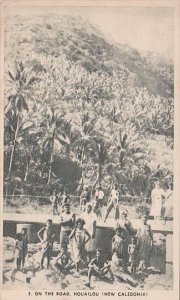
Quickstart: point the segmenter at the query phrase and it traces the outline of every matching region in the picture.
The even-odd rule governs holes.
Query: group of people
[[[128,217],[128,211],[124,209],[119,209],[119,192],[116,184],[112,189],[107,205],[107,209],[104,218],[105,223],[113,207],[114,208],[116,223],[114,230],[115,234],[112,238],[111,245],[112,252],[111,259],[107,261],[106,253],[101,249],[95,248],[94,243],[96,236],[96,227],[98,218],[102,216],[101,209],[104,204],[104,194],[102,187],[98,187],[93,201],[91,201],[88,187],[84,188],[81,194],[79,216],[71,212],[71,199],[65,192],[61,202],[62,208],[59,225],[60,227],[60,252],[54,260],[53,267],[61,273],[65,273],[74,267],[78,273],[80,268],[88,267],[88,279],[87,286],[90,287],[92,275],[103,278],[108,273],[112,282],[114,281],[113,270],[117,269],[128,270],[133,274],[137,273],[137,269],[142,271],[149,266],[151,254],[153,247],[153,236],[150,225],[147,222],[149,216],[145,214],[141,216],[142,222],[138,230],[134,229]],[[37,234],[42,246],[40,268],[44,269],[44,260],[47,259],[47,268],[49,268],[52,257],[53,244],[55,240],[55,233],[53,227],[53,221],[49,219],[44,227],[39,230]],[[172,206],[172,185],[169,184],[169,189],[164,193],[157,182],[152,192],[152,201],[151,214],[153,213],[155,217],[162,217],[162,210],[164,204],[169,211]],[[15,246],[15,256],[17,269],[24,268],[26,254],[28,248],[27,229],[23,228],[21,233],[17,234]],[[57,191],[54,191],[51,197],[53,212],[59,215],[58,206],[59,201]]]
[[[98,219],[102,219],[102,208],[105,204],[105,195],[103,190],[101,186],[97,186],[93,199],[91,199],[91,192],[88,186],[86,184],[81,192],[79,204],[79,209],[81,213],[85,212],[87,203],[91,204],[92,208],[92,210],[96,215]],[[53,215],[59,215],[59,211],[58,207],[61,206],[62,212],[64,209],[64,205],[69,204],[71,204],[71,198],[67,193],[65,190],[61,198],[56,190],[55,189],[50,197],[50,201],[52,205],[52,211]],[[113,207],[115,210],[115,219],[117,220],[119,217],[119,202],[120,194],[118,190],[118,186],[116,183],[111,190],[111,191],[107,204],[107,211],[104,219],[105,223]]]
[[[64,190],[64,192],[61,198],[61,202],[60,200],[60,196],[59,198],[58,192],[57,190],[53,190],[53,192],[51,196],[50,195],[50,200],[52,207],[52,211],[53,215],[59,215],[58,205],[59,206],[60,204],[63,209],[64,204],[68,203],[69,205],[71,202],[71,198],[68,194],[66,190]]]
[[[112,261],[114,266],[118,268],[119,267],[125,269],[129,266],[132,274],[135,274],[137,269],[143,271],[147,268],[150,264],[151,253],[153,248],[153,236],[151,226],[147,223],[148,217],[145,213],[141,218],[142,222],[140,226],[137,230],[138,231],[134,230],[127,216],[127,212],[123,212],[121,219],[117,223],[115,230],[115,235],[112,240]]]
[[[80,196],[79,207],[80,212],[84,212],[86,209],[86,204],[91,202],[93,212],[95,213],[98,219],[103,219],[102,212],[102,207],[106,204],[106,212],[104,218],[105,223],[109,215],[114,207],[114,217],[116,221],[119,217],[120,213],[120,202],[121,194],[116,183],[112,188],[107,202],[107,204],[105,200],[105,194],[101,186],[98,186],[93,197],[89,187],[86,185],[84,186]],[[168,183],[168,188],[164,189],[160,186],[160,182],[157,180],[154,184],[154,188],[152,189],[151,196],[151,206],[150,213],[151,217],[158,218],[163,218],[165,220],[169,217],[173,217],[173,183],[171,182]],[[57,190],[54,190],[52,196],[50,197],[50,201],[52,204],[52,209],[53,215],[59,215],[58,206],[61,205],[63,211],[63,207],[65,203],[71,204],[71,198],[66,191],[63,193],[62,197],[59,196]]]
[[[155,181],[155,186],[151,193],[151,204],[152,202],[151,208],[150,215],[154,216],[154,218],[162,218],[166,221],[167,218],[169,217],[173,217],[173,183],[171,182],[168,183],[168,188],[165,190],[162,188],[159,181]]]
[[[94,218],[89,218],[88,215],[91,215],[92,209],[91,203],[86,205],[87,209],[82,215],[75,220],[74,216],[70,211],[70,205],[68,204],[64,205],[65,209],[61,217],[60,226],[61,226],[60,239],[60,250],[57,256],[53,260],[52,258],[53,244],[55,240],[55,233],[53,227],[53,223],[51,219],[47,220],[46,226],[40,229],[37,234],[41,243],[41,252],[40,269],[44,269],[45,258],[47,262],[47,268],[49,268],[52,259],[51,267],[62,274],[66,274],[70,269],[75,268],[78,273],[80,268],[88,268],[88,281],[86,285],[89,287],[91,286],[91,280],[92,276],[100,277],[101,279],[105,278],[108,273],[109,275],[109,279],[113,284],[114,280],[113,270],[118,269],[126,271],[129,266],[132,274],[136,273],[137,267],[143,271],[148,266],[150,258],[151,251],[153,244],[153,238],[150,225],[147,224],[147,217],[145,214],[142,218],[142,224],[136,233],[129,221],[127,211],[123,211],[121,217],[117,222],[115,229],[115,234],[112,239],[112,255],[110,260],[108,260],[105,252],[101,249],[94,249],[93,240],[96,235],[96,222]],[[15,253],[20,255],[15,256],[17,266],[17,270],[23,268],[28,247],[27,231],[24,227],[21,233],[17,234],[15,246]]]

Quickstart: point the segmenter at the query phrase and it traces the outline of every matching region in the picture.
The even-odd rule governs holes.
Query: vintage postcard
[[[8,1],[1,1],[1,135],[1,175],[1,299],[64,299],[117,299],[179,299],[179,198],[180,162],[179,157],[180,107],[179,103],[180,75],[180,1],[37,1]]]

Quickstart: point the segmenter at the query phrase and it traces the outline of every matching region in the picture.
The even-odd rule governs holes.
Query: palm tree
[[[56,112],[54,107],[50,107],[52,108],[47,109],[46,116],[45,114],[44,119],[40,126],[41,126],[41,137],[40,142],[42,142],[42,149],[47,149],[50,154],[49,164],[48,177],[47,183],[49,184],[51,180],[52,170],[52,166],[54,151],[54,146],[56,141],[60,142],[59,141],[59,134],[61,133],[61,129],[60,129],[64,121],[63,116],[57,109]]]
[[[58,132],[57,139],[61,144],[65,147],[66,153],[67,158],[70,158],[71,153],[73,149],[73,146],[74,148],[77,140],[78,140],[79,136],[76,130],[73,130],[73,124],[72,126],[71,121],[64,120],[63,124],[62,122],[61,130]]]
[[[108,159],[108,151],[109,147],[108,143],[103,140],[103,138],[99,137],[101,138],[95,137],[97,138],[93,138],[93,142],[91,144],[89,148],[89,154],[92,159],[94,163],[98,165],[97,172],[97,177],[94,186],[98,183],[100,185],[101,185],[103,172],[103,168],[105,165]]]
[[[125,124],[124,125],[123,131],[121,127],[112,137],[111,141],[111,145],[109,149],[109,154],[111,159],[107,166],[107,172],[119,182],[123,183],[129,187],[130,182],[132,188],[132,182],[134,178],[140,170],[139,169],[141,164],[145,157],[144,148],[143,150],[141,146],[139,140],[138,135],[134,126]]]
[[[26,154],[26,165],[24,177],[24,182],[27,182],[31,166],[31,161],[33,164],[33,165],[37,164],[37,159],[40,152],[39,146],[38,143],[40,139],[40,133],[36,127],[35,129],[33,125],[33,129],[28,132],[29,133],[25,135],[23,139],[24,143],[25,150]]]
[[[17,62],[16,65],[15,71],[14,75],[12,71],[8,71],[8,75],[12,91],[14,92],[9,95],[8,100],[6,105],[5,106],[5,111],[7,118],[8,116],[11,122],[13,118],[13,124],[11,124],[14,131],[14,135],[13,144],[10,157],[8,172],[7,177],[10,177],[13,161],[14,155],[18,137],[19,137],[19,133],[22,128],[22,118],[23,114],[28,112],[28,107],[27,102],[28,94],[30,91],[30,89],[39,78],[38,78],[34,76],[30,76],[30,70],[24,67],[23,63],[21,62]],[[15,125],[14,129],[13,125]]]
[[[77,147],[78,153],[78,158],[82,166],[84,164],[85,156],[85,151],[89,144],[92,143],[92,142],[95,137],[96,139],[98,126],[100,119],[93,115],[91,115],[86,111],[80,114],[75,114],[74,119],[74,128],[77,132],[79,136],[80,137],[76,140],[75,145]]]
[[[125,126],[125,131],[120,128],[118,133],[117,134],[113,136],[112,142],[111,153],[114,153],[118,162],[118,164],[121,169],[125,169],[127,166],[129,169],[129,165],[131,165],[137,162],[137,160],[144,158],[143,150],[141,148],[138,141],[139,141],[138,135],[134,126]]]

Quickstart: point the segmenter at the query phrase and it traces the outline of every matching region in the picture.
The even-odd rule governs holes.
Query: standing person
[[[80,212],[84,212],[85,210],[86,204],[89,200],[89,195],[88,186],[84,186],[83,190],[80,196]]]
[[[24,271],[25,259],[27,254],[28,246],[27,230],[27,228],[22,228],[21,235],[22,233],[22,268]]]
[[[137,233],[138,243],[137,241],[138,249],[138,254],[140,263],[139,268],[140,269],[143,271],[145,268],[149,266],[151,253],[153,246],[153,235],[151,230],[151,226],[148,224],[147,223],[147,219],[148,219],[147,215],[143,215],[142,218],[142,223],[140,227],[138,228]]]
[[[151,195],[151,200],[152,204],[151,208],[150,215],[154,216],[154,218],[161,218],[162,216],[163,196],[164,198],[166,197],[165,193],[160,186],[159,180],[158,182],[157,180],[155,183],[155,188],[152,190]]]
[[[127,241],[128,244],[130,244],[131,240],[131,238],[134,234],[135,232],[130,221],[128,217],[128,212],[127,210],[123,210],[121,213],[120,218],[117,222],[117,224],[118,224],[124,229],[125,237]]]
[[[101,186],[97,187],[97,189],[95,195],[96,200],[98,203],[99,207],[102,207],[104,203],[104,193]]]
[[[90,260],[94,251],[93,242],[94,237],[95,239],[96,231],[96,224],[97,218],[95,214],[92,209],[92,205],[89,203],[87,203],[85,212],[81,214],[82,218],[85,220],[85,224],[84,227],[89,233],[91,237],[91,238],[86,245],[86,248],[88,256],[88,260]]]
[[[90,288],[91,286],[91,277],[94,276],[103,279],[107,273],[109,273],[111,278],[112,282],[114,282],[114,277],[113,273],[111,269],[111,266],[108,261],[103,258],[102,251],[101,249],[97,249],[96,252],[96,257],[92,259],[89,265],[88,274],[88,283],[85,285]]]
[[[124,232],[123,228],[119,225],[117,225],[115,229],[115,234],[112,240],[112,262],[115,267],[121,267],[124,269],[126,269],[127,265],[127,241],[126,241]]]
[[[93,210],[97,217],[100,219],[102,218],[102,212],[101,212],[103,204],[104,204],[104,193],[101,186],[100,186],[98,187],[97,188],[95,193],[95,197],[93,205]]]
[[[74,228],[75,218],[74,214],[72,214],[70,209],[70,205],[69,203],[65,203],[62,208],[63,208],[63,212],[60,217],[60,224],[59,222],[60,228],[60,246],[65,245],[67,246],[69,242],[69,236],[73,228]]]
[[[58,209],[59,199],[58,195],[57,190],[54,190],[52,195],[50,196],[50,200],[52,204],[53,215],[57,214],[58,216],[59,214]]]
[[[62,202],[61,200],[62,209],[65,204],[69,204],[70,206],[71,202],[71,198],[68,194],[66,190],[64,190],[64,192],[62,196]]]
[[[38,236],[41,242],[42,246],[42,250],[41,267],[39,268],[43,269],[44,267],[44,259],[47,258],[47,268],[49,268],[49,265],[52,254],[53,244],[55,235],[53,229],[52,224],[52,220],[50,219],[48,219],[45,227],[41,228],[38,233]]]
[[[14,257],[14,258],[16,266],[16,269],[19,270],[21,269],[22,257],[22,247],[23,249],[22,235],[21,233],[17,233],[15,241]]]
[[[173,216],[173,184],[171,181],[168,185],[168,188],[166,192],[166,196],[164,204],[164,211],[165,209],[164,216],[165,223],[168,218],[172,218]]]
[[[76,222],[76,227],[71,233],[69,237],[70,240],[72,240],[73,258],[76,268],[77,273],[80,261],[86,261],[85,250],[85,244],[89,241],[91,237],[88,231],[85,229],[83,227],[85,223],[84,219],[78,218]]]
[[[110,197],[109,200],[106,214],[104,220],[105,223],[107,218],[108,218],[109,214],[113,208],[114,206],[115,210],[115,219],[117,220],[119,216],[119,193],[117,184],[116,183],[111,191]]]
[[[98,186],[95,193],[95,198],[93,206],[93,209],[99,219],[103,218],[102,217],[102,212],[101,212],[103,204],[104,204],[104,193],[101,186]]]
[[[128,247],[129,261],[132,275],[133,274],[137,273],[136,272],[136,270],[138,262],[138,254],[137,243],[137,239],[136,237],[132,237],[131,241],[131,245],[130,243]]]

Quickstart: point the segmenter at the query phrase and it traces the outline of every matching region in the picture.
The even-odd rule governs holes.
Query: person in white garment
[[[96,191],[95,196],[95,197],[99,203],[99,206],[102,207],[104,203],[103,204],[104,200],[104,193],[101,186],[99,186]]]
[[[114,207],[115,211],[115,219],[117,220],[119,217],[119,195],[120,197],[117,184],[115,184],[111,191],[110,197],[108,203],[106,214],[104,220],[105,223],[107,218],[108,218],[109,214]]]
[[[94,213],[92,209],[92,205],[91,203],[87,203],[85,212],[82,213],[81,216],[85,221],[85,223],[84,227],[89,233],[91,237],[91,238],[86,245],[87,257],[89,261],[91,260],[94,253],[96,249],[94,247],[93,239],[95,238],[96,232],[96,225],[97,217],[95,213]]]
[[[102,212],[101,212],[103,204],[104,204],[104,193],[101,186],[100,186],[98,187],[97,187],[95,195],[95,199],[94,200],[92,209],[99,219],[103,218],[102,217]]]
[[[164,216],[165,223],[168,218],[172,218],[173,216],[173,184],[171,181],[168,185],[168,188],[166,192],[166,196],[164,204],[164,211],[165,209]]]
[[[162,216],[162,212],[163,200],[166,196],[164,191],[163,190],[160,186],[160,182],[158,181],[156,181],[155,184],[155,188],[152,190],[151,195],[151,200],[152,204],[150,214],[152,216],[154,216],[154,218],[161,218]]]

